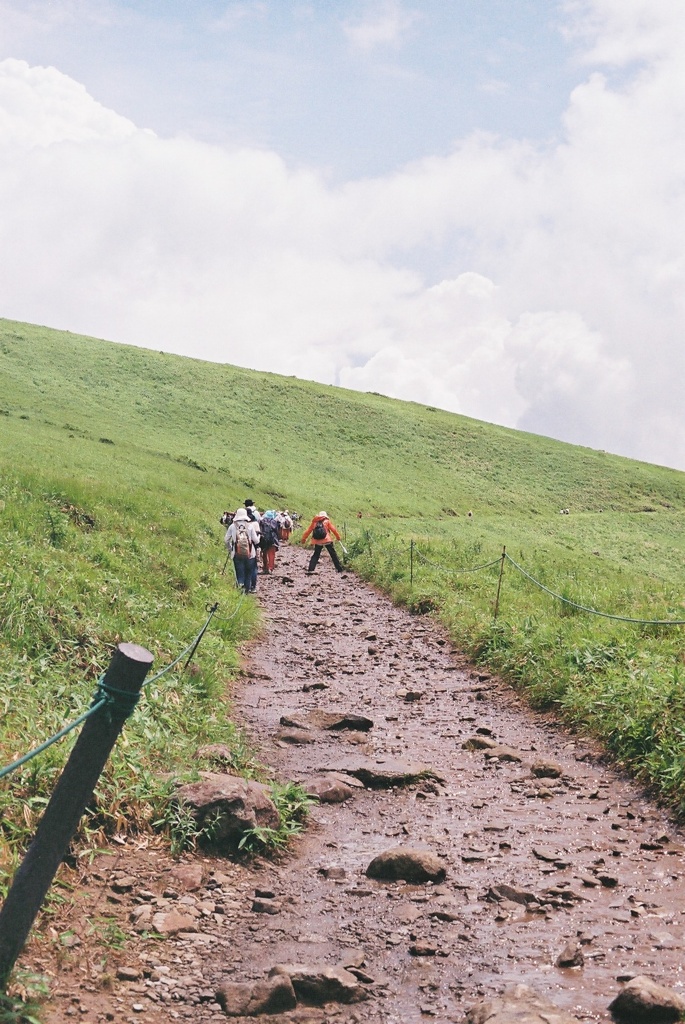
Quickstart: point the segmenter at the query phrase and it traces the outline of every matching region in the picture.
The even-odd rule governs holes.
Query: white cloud
[[[49,146],[57,142],[120,141],[137,131],[133,123],[100,105],[90,97],[83,86],[52,68],[32,68],[24,61],[8,59],[0,63],[0,146]]]
[[[685,321],[685,136],[685,75],[679,58],[685,9],[662,0],[588,0],[573,7],[589,48],[643,63],[625,68],[618,82],[592,68],[570,97],[560,143],[546,147],[479,134],[458,141],[447,157],[429,157],[383,177],[332,187],[315,170],[293,170],[274,152],[203,145],[190,139],[160,139],[96,103],[82,87],[57,71],[13,61],[0,62],[0,314],[138,344],[391,394],[494,421],[685,468],[685,435],[681,394],[685,371],[682,325]],[[418,269],[424,253],[441,253],[431,284]],[[645,24],[654,42],[644,49]]]
[[[400,44],[419,16],[415,11],[406,10],[400,0],[375,0],[369,6],[365,17],[354,21],[348,20],[342,24],[345,34],[354,47],[363,51],[369,51],[382,46],[396,46]]]

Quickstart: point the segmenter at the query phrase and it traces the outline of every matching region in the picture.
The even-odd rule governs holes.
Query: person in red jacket
[[[337,572],[343,572],[333,541],[333,537],[340,541],[340,535],[334,525],[328,517],[326,512],[322,511],[312,519],[311,524],[301,537],[304,544],[310,536],[314,547],[310,560],[307,572],[313,573],[323,548],[327,549]]]

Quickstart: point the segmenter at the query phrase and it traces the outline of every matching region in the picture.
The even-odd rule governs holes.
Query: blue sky
[[[5,54],[36,64],[50,64],[82,83],[99,102],[164,136],[182,132],[209,143],[258,145],[277,150],[288,162],[313,164],[326,169],[333,178],[383,173],[423,155],[448,153],[454,141],[476,129],[506,135],[554,138],[574,77],[573,52],[563,34],[562,8],[551,0],[426,0],[403,9],[394,4],[371,4],[357,0],[265,0],[259,3],[212,0],[76,4],[54,0],[47,21],[39,18],[40,4],[33,5],[37,23],[19,34],[15,52]]]
[[[375,391],[685,469],[685,419],[683,415],[685,284],[685,6],[678,0],[418,0],[0,0],[0,315],[165,350]]]

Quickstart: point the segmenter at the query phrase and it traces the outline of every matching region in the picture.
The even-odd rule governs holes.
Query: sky
[[[136,345],[379,393],[685,470],[685,3],[676,0],[0,0],[0,316]]]

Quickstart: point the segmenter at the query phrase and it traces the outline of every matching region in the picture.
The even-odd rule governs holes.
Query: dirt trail
[[[617,979],[645,973],[682,992],[685,896],[682,837],[664,815],[631,784],[600,764],[587,744],[521,705],[511,690],[487,674],[472,671],[431,621],[407,614],[349,574],[336,575],[325,553],[314,576],[303,573],[308,558],[300,548],[282,550],[273,576],[261,577],[259,597],[266,615],[266,635],[247,652],[245,681],[236,695],[236,712],[278,778],[305,782],[322,773],[383,772],[407,762],[428,767],[437,777],[387,789],[355,788],[352,800],[314,807],[307,832],[281,862],[246,865],[202,860],[203,879],[191,884],[193,864],[176,868],[160,852],[130,851],[116,867],[136,880],[109,909],[125,919],[135,906],[154,898],[158,906],[195,906],[198,931],[161,942],[138,937],[118,959],[139,972],[130,982],[117,980],[105,990],[93,980],[92,965],[74,952],[47,1020],[62,1023],[78,1012],[79,1020],[227,1020],[211,996],[220,982],[260,979],[275,963],[357,964],[369,978],[370,1000],[357,1005],[298,1010],[271,1020],[397,1022],[458,1021],[480,995],[500,992],[507,983],[523,981],[583,1019],[608,1019],[606,1008],[620,987]],[[370,881],[364,871],[375,854],[400,844],[424,846],[444,859],[447,879],[439,885]],[[315,711],[359,713],[374,721],[370,731],[282,728],[281,716],[299,720]],[[583,954],[584,966],[562,968],[554,965],[568,943]],[[275,913],[255,913],[252,903],[255,888],[272,893]],[[100,861],[89,884],[111,887],[111,868]],[[464,750],[464,741],[473,737],[503,745],[489,749]]]

